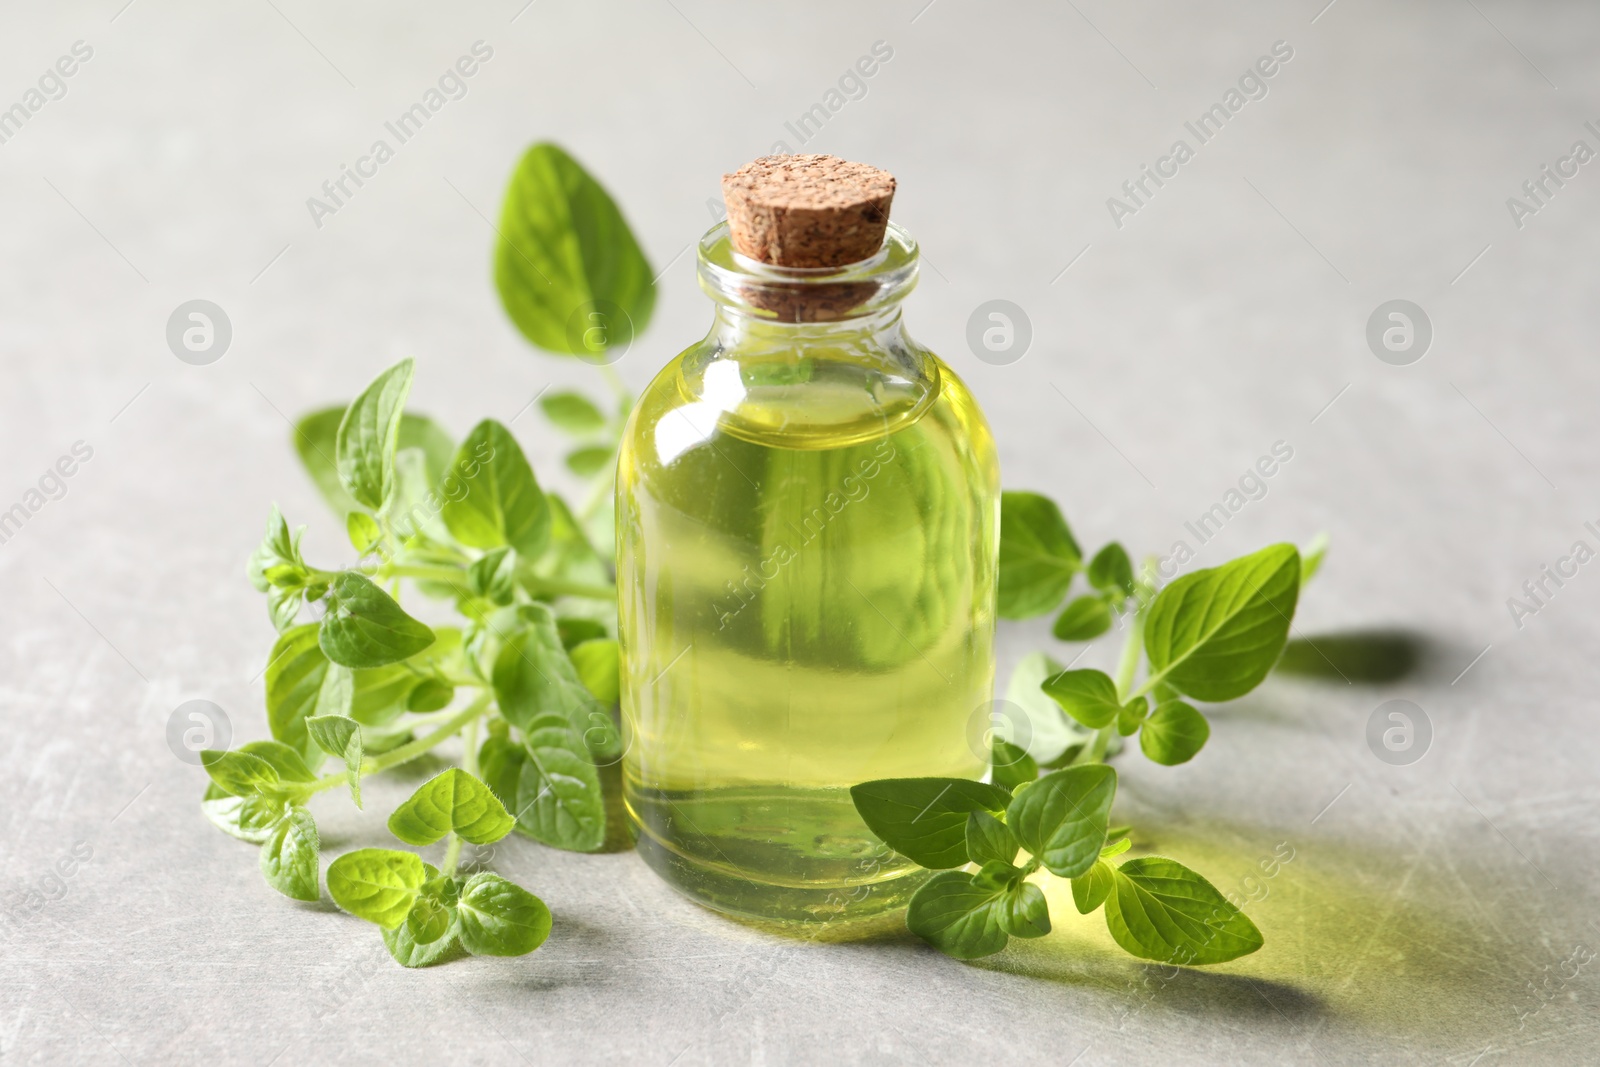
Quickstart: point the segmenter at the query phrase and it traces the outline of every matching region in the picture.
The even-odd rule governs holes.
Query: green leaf
[[[1113,938],[1127,952],[1141,958],[1182,965],[1222,963],[1256,951],[1264,942],[1259,929],[1203,877],[1169,858],[1143,857],[1127,861],[1114,871],[1114,890],[1106,900],[1106,923]]]
[[[1118,734],[1124,737],[1130,736],[1139,730],[1140,726],[1146,718],[1149,710],[1148,698],[1142,695],[1127,702],[1120,710],[1116,720]]]
[[[298,537],[292,536],[287,525],[276,504],[272,504],[263,539],[251,555],[247,568],[248,577],[259,592],[267,592],[270,587],[282,583],[285,573],[297,570],[304,574],[303,562],[298,547]],[[295,587],[301,582],[288,582]]]
[[[350,496],[341,483],[336,461],[338,429],[348,405],[340,405],[315,411],[302,417],[294,427],[294,445],[303,465],[336,516],[345,516],[360,509],[360,505]],[[431,485],[442,479],[454,454],[454,442],[446,432],[426,416],[407,413],[402,416],[398,444],[399,451],[414,448],[423,451]]]
[[[1116,773],[1103,764],[1090,764],[1049,773],[1012,799],[1006,813],[1007,824],[1023,848],[1039,859],[1051,873],[1068,878],[1082,874],[1093,864],[1106,838],[1109,813],[1116,788]]]
[[[240,746],[239,752],[262,759],[272,766],[282,782],[291,784],[298,783],[309,783],[315,781],[316,775],[297,749],[277,741],[269,740],[256,740]],[[317,749],[316,756],[320,763],[321,752]]]
[[[1091,668],[1061,672],[1043,682],[1042,689],[1070,716],[1087,727],[1099,729],[1113,722],[1122,708],[1115,682],[1103,672]]]
[[[1051,763],[1092,737],[1092,732],[1071,719],[1042,690],[1042,682],[1062,672],[1062,666],[1044,654],[1035,652],[1023,657],[1011,675],[1006,690],[1006,700],[1024,713],[1025,721],[1013,723],[1007,718],[1001,724],[1004,740],[1025,747],[1033,759],[1041,765]]]
[[[409,968],[422,968],[466,957],[467,953],[460,941],[459,934],[453,926],[447,934],[432,942],[421,943],[416,940],[409,919],[394,928],[381,930],[381,934],[385,945],[393,958],[403,966]],[[431,908],[435,905],[423,905],[420,900],[414,908]]]
[[[454,700],[455,687],[448,682],[435,678],[423,678],[411,691],[406,700],[406,710],[418,713],[427,713],[444,709]]]
[[[365,554],[382,539],[382,532],[376,521],[367,513],[359,511],[350,511],[346,518],[346,530],[350,542],[358,554]]]
[[[363,739],[360,726],[353,719],[340,715],[322,715],[306,719],[306,727],[313,741],[326,753],[340,760],[345,764],[350,792],[358,809],[362,806],[360,788],[363,754]]]
[[[503,606],[510,604],[514,597],[517,556],[511,548],[503,546],[489,551],[469,566],[466,573],[468,587],[474,595],[488,599],[496,605]]]
[[[263,843],[260,854],[260,868],[267,883],[289,898],[305,901],[320,900],[318,872],[320,841],[315,823],[308,811],[297,807],[287,813]]]
[[[338,574],[331,588],[329,610],[320,624],[318,643],[329,661],[353,668],[381,667],[411,657],[434,643],[435,636],[432,630],[406,613],[390,596],[365,577],[351,570]]]
[[[620,647],[617,640],[607,638],[585,641],[571,648],[569,654],[581,682],[595,699],[608,707],[617,703],[620,696]]]
[[[436,641],[426,649],[405,661],[381,667],[354,671],[354,692],[350,713],[363,727],[386,727],[406,711],[411,692],[424,681],[421,677],[444,673],[458,673],[464,670],[461,631],[455,627],[441,626],[434,629]],[[369,737],[367,746],[368,752],[376,752]]]
[[[965,835],[967,851],[970,862],[982,865],[992,861],[1011,865],[1015,859],[1019,848],[1017,841],[1005,824],[986,811],[974,811],[968,814]]]
[[[453,831],[472,844],[488,844],[505,836],[513,827],[514,821],[502,804],[482,781],[461,768],[451,768],[423,784],[391,814],[388,823],[389,830],[403,842],[419,846],[431,844]]]
[[[1152,673],[1151,680],[1165,682],[1190,697],[1208,701],[1227,701],[1244,695],[1263,681],[1285,646],[1300,587],[1300,558],[1294,546],[1280,543],[1219,567],[1183,575],[1164,588],[1151,605],[1145,623],[1145,642]]]
[[[609,446],[585,446],[569,452],[565,458],[566,467],[579,477],[591,477],[604,470],[612,459],[615,451]]]
[[[1112,611],[1105,600],[1099,596],[1085,595],[1071,600],[1057,618],[1052,628],[1052,633],[1058,640],[1079,642],[1092,640],[1109,631],[1113,623]]]
[[[302,587],[273,585],[266,592],[269,618],[275,630],[281,634],[291,628],[297,619],[305,591]]]
[[[1133,567],[1126,550],[1117,542],[1111,542],[1104,546],[1091,560],[1087,569],[1087,576],[1092,586],[1104,592],[1114,594],[1120,597],[1132,595],[1135,590]]]
[[[426,878],[423,861],[413,853],[373,848],[367,848],[344,854],[333,861],[326,872],[329,895],[342,910],[391,930],[405,921]]]
[[[423,863],[424,882],[404,922],[391,929],[382,930],[382,938],[392,957],[403,966],[413,968],[430,966],[468,955],[460,943],[456,909],[462,879],[443,877],[432,864]]]
[[[414,361],[408,358],[384,371],[350,405],[339,424],[335,441],[335,456],[341,485],[357,502],[376,512],[386,503],[395,490],[394,461],[399,442],[400,420],[414,378]]]
[[[570,652],[577,646],[591,640],[606,637],[608,632],[603,624],[593,619],[566,616],[555,619],[562,646]]]
[[[539,403],[543,412],[549,421],[559,429],[576,436],[584,436],[598,432],[606,426],[605,417],[589,399],[575,392],[558,392],[543,397]]]
[[[1048,612],[1060,603],[1081,565],[1081,552],[1056,504],[1048,498],[1031,492],[1002,492],[998,585],[998,614],[1003,618],[1024,619]]]
[[[1005,809],[1011,794],[997,786],[955,778],[879,779],[855,785],[850,790],[856,809],[872,832],[896,851],[924,867],[932,869],[953,868],[968,862],[966,831],[968,815],[976,811],[1000,812]]]
[[[1319,533],[1305,549],[1301,551],[1301,574],[1300,583],[1302,588],[1318,573],[1326,556],[1329,545],[1329,536],[1325,533]]]
[[[479,773],[481,778],[508,811],[514,813],[517,808],[518,790],[521,774],[527,758],[523,747],[507,738],[491,736],[484,741],[479,751]]]
[[[654,273],[620,212],[606,191],[566,152],[549,142],[534,145],[520,161],[506,193],[495,254],[495,283],[508,316],[529,341],[547,351],[596,359],[607,347],[624,346],[647,327],[655,301]],[[602,313],[602,335],[591,333],[588,312]]]
[[[518,628],[505,637],[493,663],[492,678],[494,691],[502,714],[512,725],[524,730],[538,717],[551,713],[563,715],[599,760],[613,761],[621,756],[621,738],[608,706],[600,702],[581,678],[577,666],[563,647],[554,616],[546,606],[535,604],[518,608]]]
[[[576,851],[592,851],[603,846],[605,838],[605,807],[598,772],[580,736],[557,715],[536,719],[525,735],[514,812],[518,829],[530,837],[556,847]]]
[[[1131,838],[1121,837],[1120,839],[1112,842],[1101,849],[1100,854],[1100,859],[1109,859],[1128,851],[1132,845]],[[1114,836],[1116,830],[1108,831],[1108,837]]]
[[[1183,764],[1197,754],[1209,738],[1209,724],[1203,715],[1190,705],[1180,700],[1159,705],[1144,723],[1140,736],[1140,746],[1145,755],[1154,762],[1168,766]]]
[[[1002,919],[1008,889],[976,885],[974,875],[958,871],[944,871],[935,875],[912,895],[905,922],[910,931],[954,958],[973,959],[994,954],[1004,948],[1010,938]]]
[[[509,546],[530,559],[538,557],[550,539],[550,511],[533,471],[510,430],[498,422],[487,418],[474,428],[458,449],[453,475],[459,477],[465,491],[458,495],[446,495],[441,515],[452,536],[463,545],[481,549]]]
[[[1030,783],[1038,777],[1039,767],[1024,749],[995,737],[992,743],[992,780],[994,784],[1009,791],[1013,791],[1024,783]]]
[[[201,754],[203,766],[215,785],[233,796],[246,797],[254,794],[269,795],[280,791],[281,782],[278,772],[268,761],[257,756],[238,751],[204,750]]]
[[[1097,860],[1087,872],[1071,879],[1071,885],[1074,902],[1080,914],[1088,914],[1100,907],[1111,893],[1114,883],[1114,867],[1102,860]]]
[[[264,842],[289,809],[287,800],[279,796],[250,795],[241,797],[228,792],[213,782],[208,782],[201,804],[202,811],[208,820],[228,834],[241,840],[256,844]]]
[[[548,938],[552,923],[551,913],[540,899],[518,886],[490,872],[479,872],[471,877],[462,888],[458,908],[460,938],[464,947],[475,955],[514,956],[526,954],[538,948]]]
[[[1001,925],[1010,935],[1021,938],[1035,938],[1044,936],[1052,931],[1047,901],[1040,887],[1032,883],[1023,881],[1016,884],[1007,890],[1000,912]]]

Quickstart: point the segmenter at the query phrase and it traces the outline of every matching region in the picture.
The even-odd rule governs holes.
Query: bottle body
[[[927,875],[880,844],[856,815],[850,785],[884,777],[981,777],[988,764],[982,745],[992,687],[999,484],[993,438],[969,392],[949,369],[903,334],[897,305],[848,323],[776,324],[721,307],[713,334],[669,364],[639,399],[622,442],[617,493],[619,632],[622,648],[625,798],[646,861],[683,892],[715,909],[765,920],[810,922],[857,918],[902,906]]]

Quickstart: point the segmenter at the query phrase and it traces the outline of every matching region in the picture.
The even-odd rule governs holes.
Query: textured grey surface
[[[1596,521],[1596,177],[1590,164],[1519,230],[1504,201],[1600,120],[1595,8],[1501,0],[1204,5],[843,3],[778,12],[696,1],[435,5],[103,1],[0,14],[0,106],[81,38],[95,54],[1,151],[0,509],[81,439],[94,455],[0,550],[0,904],[0,1061],[30,1063],[753,1063],[933,1061],[1473,1064],[1593,1062],[1600,970],[1561,964],[1600,945],[1595,906],[1597,567],[1590,563],[1518,629],[1505,602]],[[618,369],[637,388],[707,321],[685,247],[706,227],[719,173],[769,148],[878,39],[895,55],[809,145],[890,168],[902,182],[895,216],[922,240],[930,267],[908,308],[910,326],[966,376],[996,425],[1007,484],[1059,495],[1083,538],[1162,553],[1278,439],[1295,455],[1196,562],[1327,529],[1335,549],[1302,606],[1299,634],[1387,627],[1426,642],[1418,670],[1386,686],[1277,680],[1214,715],[1214,740],[1195,763],[1172,771],[1126,759],[1122,803],[1146,839],[1236,890],[1282,842],[1295,858],[1255,891],[1265,950],[1207,973],[1156,974],[1113,951],[1101,925],[1057,904],[1058,933],[976,965],[960,965],[905,937],[858,945],[788,943],[721,920],[673,896],[630,853],[586,858],[513,842],[495,862],[552,904],[556,930],[534,956],[406,972],[389,962],[371,926],[269,891],[250,851],[199,818],[200,772],[173,759],[162,730],[181,700],[219,701],[242,739],[265,734],[259,675],[272,632],[242,566],[274,498],[326,559],[343,543],[290,452],[284,417],[347,396],[396,357],[418,357],[417,403],[460,433],[484,413],[510,420],[545,385],[586,382],[589,371],[532,353],[502,318],[486,274],[491,218],[514,159],[531,140],[559,139],[606,180],[663,273],[657,319]],[[494,59],[336,215],[314,228],[304,202],[480,38]],[[1295,57],[1120,230],[1104,203],[1280,39]],[[162,336],[171,309],[196,296],[219,302],[235,325],[231,350],[210,367],[180,364]],[[1432,750],[1411,767],[1381,764],[1363,741],[1371,710],[1396,696],[1418,702],[1434,724]],[[996,296],[1027,309],[1035,341],[1016,365],[984,366],[963,344],[968,313]],[[1437,334],[1421,363],[1381,364],[1362,339],[1369,312],[1393,297],[1421,303]],[[315,807],[332,851],[384,841],[379,814],[409,786],[372,784],[366,817],[329,793]],[[515,425],[541,469],[552,471],[560,442],[530,415]],[[1042,624],[1003,627],[1002,668],[1049,640]],[[58,884],[49,873],[78,841],[93,857]]]

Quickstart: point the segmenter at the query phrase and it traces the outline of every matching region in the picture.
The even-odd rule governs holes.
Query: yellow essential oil
[[[854,920],[903,906],[928,874],[878,842],[858,817],[847,789],[854,783],[891,776],[982,777],[992,682],[999,481],[992,436],[970,393],[946,365],[903,332],[900,303],[915,285],[917,250],[907,234],[891,225],[881,254],[838,273],[765,268],[733,254],[726,222],[700,242],[700,281],[718,306],[712,332],[665,367],[639,399],[622,440],[617,491],[618,574],[625,756],[624,795],[644,859],[681,892],[716,910],[775,922]],[[810,302],[831,320],[793,322],[791,311]]]

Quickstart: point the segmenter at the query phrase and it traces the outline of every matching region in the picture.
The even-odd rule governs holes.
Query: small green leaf
[[[992,743],[991,777],[994,784],[1012,792],[1022,784],[1031,782],[1038,777],[1039,767],[1024,749],[995,737]]]
[[[1190,705],[1180,700],[1159,705],[1144,723],[1140,736],[1140,746],[1145,755],[1154,762],[1168,766],[1181,764],[1193,758],[1209,739],[1209,724],[1203,715]]]
[[[1148,698],[1142,695],[1127,702],[1120,710],[1117,716],[1117,732],[1124,737],[1130,736],[1139,730],[1140,726],[1146,718],[1149,710]]]
[[[1008,889],[976,885],[974,875],[958,871],[943,871],[935,875],[912,895],[905,922],[910,931],[954,958],[973,959],[991,955],[1003,949],[1010,939],[1002,919]]]
[[[1010,862],[991,859],[982,862],[979,871],[973,874],[973,884],[980,888],[1009,890],[1020,882],[1024,877],[1024,873]]]
[[[553,715],[536,719],[526,731],[514,811],[518,829],[527,835],[552,846],[575,851],[592,851],[601,847],[605,839],[605,807],[598,772],[581,737],[562,719]]]
[[[1081,565],[1081,552],[1056,504],[1048,498],[1034,492],[1002,492],[998,584],[998,615],[1011,619],[1024,619],[1048,612],[1060,603]]]
[[[566,616],[555,619],[562,646],[570,652],[577,646],[591,640],[606,637],[608,632],[604,624],[593,619]]]
[[[423,861],[413,853],[373,848],[367,848],[344,854],[333,861],[327,870],[327,883],[330,896],[339,907],[349,913],[391,930],[405,921],[426,878]]]
[[[358,554],[363,555],[382,540],[382,532],[378,524],[369,514],[359,511],[350,511],[346,518],[346,530],[350,542]]]
[[[282,634],[292,627],[298,617],[305,593],[302,587],[290,585],[272,585],[267,591],[267,603],[270,621],[277,632]]]
[[[1101,848],[1100,859],[1109,859],[1128,851],[1132,846],[1131,838],[1123,837]],[[1112,832],[1108,831],[1108,838]]]
[[[329,661],[353,668],[372,668],[394,663],[412,656],[432,645],[436,637],[432,630],[406,613],[390,596],[365,577],[347,570],[339,574],[330,590],[330,608],[320,624],[317,641]]]
[[[620,694],[620,646],[616,640],[607,638],[586,641],[571,648],[569,655],[581,681],[597,701],[607,706],[617,704]]]
[[[553,143],[534,144],[518,164],[505,197],[495,255],[495,283],[508,315],[528,340],[547,351],[597,359],[610,347],[623,347],[647,326],[655,301],[654,273],[612,198],[572,157]]]
[[[335,441],[337,469],[344,488],[357,502],[375,511],[383,507],[395,489],[394,460],[399,443],[400,421],[414,376],[414,361],[408,358],[383,372],[351,403],[339,425]]]
[[[538,948],[548,938],[553,920],[548,909],[540,899],[518,886],[490,872],[479,872],[471,877],[462,888],[458,908],[460,938],[464,948],[476,955],[513,956],[526,954]]]
[[[1222,963],[1253,952],[1263,945],[1263,938],[1255,924],[1200,875],[1173,860],[1160,857],[1142,857],[1125,862],[1113,872],[1114,890],[1106,899],[1106,923],[1113,938],[1127,952],[1141,958],[1182,965]]]
[[[965,836],[969,861],[982,865],[994,860],[1010,866],[1015,860],[1019,847],[1015,838],[1005,824],[986,811],[974,811],[968,814]]]
[[[1113,618],[1110,607],[1101,596],[1085,595],[1071,600],[1057,618],[1052,628],[1052,633],[1058,640],[1079,642],[1092,640],[1108,632],[1112,628]]]
[[[1300,557],[1294,546],[1280,543],[1220,566],[1183,575],[1164,588],[1152,603],[1145,620],[1145,642],[1153,680],[1165,682],[1188,696],[1207,701],[1231,701],[1255,688],[1266,676],[1285,646],[1300,587]]]
[[[530,559],[537,558],[550,540],[550,510],[529,463],[509,429],[495,420],[483,419],[460,445],[452,473],[465,488],[459,495],[447,493],[441,514],[452,536],[468,547],[487,549],[508,546]]]
[[[278,792],[281,787],[281,780],[275,768],[264,759],[247,753],[234,751],[204,750],[201,754],[202,764],[215,785],[232,796],[247,797],[255,794],[268,795]]]
[[[1098,859],[1087,873],[1071,878],[1071,887],[1075,905],[1080,914],[1089,914],[1101,906],[1112,891],[1114,883],[1113,866]]]
[[[293,808],[277,825],[262,845],[260,856],[260,868],[267,883],[289,898],[305,901],[320,900],[318,872],[320,842],[316,826],[309,812],[302,808]]]
[[[468,587],[474,595],[488,599],[496,605],[503,606],[510,604],[514,596],[517,556],[511,548],[504,546],[488,551],[468,567],[466,574]]]
[[[565,458],[565,463],[569,470],[580,477],[591,477],[605,469],[613,458],[614,450],[609,446],[584,446],[569,452]]]
[[[1021,938],[1035,938],[1044,936],[1052,931],[1047,901],[1040,887],[1030,882],[1023,881],[1016,884],[1007,890],[1000,912],[1001,924],[1009,935]]]
[[[1037,763],[1044,765],[1055,761],[1093,736],[1092,732],[1069,717],[1042,690],[1042,682],[1062,672],[1062,666],[1044,654],[1035,652],[1024,656],[1013,671],[1006,689],[1005,699],[1024,713],[1025,721],[1012,723],[1009,716],[1002,717],[999,727],[1003,740],[1024,746]]]
[[[259,592],[266,592],[282,578],[285,570],[291,572],[298,570],[303,574],[303,561],[298,550],[297,538],[291,536],[288,526],[277,506],[272,504],[263,539],[251,555],[247,568],[248,577]]]
[[[1090,764],[1049,773],[1014,798],[1007,809],[1006,822],[1022,847],[1039,859],[1051,873],[1068,878],[1082,874],[1092,865],[1105,841],[1109,812],[1116,789],[1116,773],[1103,764]]]
[[[272,648],[265,673],[266,706],[269,729],[274,738],[315,759],[320,759],[321,754],[307,734],[304,720],[315,712],[330,665],[318,642],[318,624],[311,623],[282,632]]]
[[[546,395],[539,401],[540,407],[548,420],[556,427],[576,437],[592,434],[604,428],[606,423],[605,417],[591,401],[582,395],[574,392],[560,392]]]
[[[362,760],[364,754],[361,728],[353,719],[340,715],[313,716],[305,722],[312,739],[322,750],[345,764],[350,792],[358,809],[362,806],[360,789]]]
[[[251,795],[242,797],[229,793],[214,782],[208,782],[201,804],[202,811],[208,820],[228,834],[241,840],[256,844],[263,843],[288,811],[288,802],[280,796]]]
[[[272,740],[256,740],[242,745],[238,751],[264,760],[274,768],[282,782],[290,784],[315,782],[316,776],[308,763],[294,747]],[[316,749],[316,756],[320,762],[321,751]]]
[[[1114,594],[1120,597],[1132,595],[1135,590],[1133,567],[1126,550],[1117,542],[1111,542],[1102,548],[1092,559],[1087,569],[1087,576],[1092,586],[1104,592]]]
[[[1301,549],[1301,576],[1300,583],[1302,588],[1318,573],[1325,559],[1329,545],[1329,536],[1325,533],[1318,533],[1303,551]]]
[[[1044,681],[1042,688],[1065,712],[1084,725],[1093,729],[1102,728],[1115,720],[1122,707],[1115,682],[1103,672],[1091,668],[1061,672]]]
[[[424,863],[424,882],[404,922],[393,928],[382,930],[383,940],[392,957],[403,966],[410,968],[424,967],[464,957],[467,953],[460,943],[456,909],[462,879],[442,877],[432,864]]]
[[[388,821],[389,830],[402,841],[418,846],[431,844],[453,831],[472,844],[487,844],[500,839],[512,829],[514,821],[502,804],[482,781],[461,768],[451,768],[425,783],[392,813]]]
[[[969,861],[966,837],[967,816],[974,811],[1000,812],[1005,809],[1011,795],[1000,787],[963,779],[943,778],[879,779],[855,785],[850,790],[856,809],[871,831],[897,852],[929,869],[955,868]]]
[[[319,410],[303,416],[294,426],[294,445],[304,467],[336,516],[344,517],[362,507],[342,486],[335,457],[337,453],[337,432],[349,405],[340,405]],[[448,434],[428,417],[405,412],[401,418],[398,446],[400,452],[413,448],[421,450],[425,458],[429,484],[437,484],[446,471],[454,453],[454,443]]]
[[[455,687],[448,682],[437,678],[424,678],[411,690],[406,701],[406,709],[411,712],[426,713],[441,710],[449,706],[454,699]]]
[[[482,779],[510,814],[516,812],[520,777],[526,761],[526,754],[522,746],[508,738],[492,736],[485,740],[479,751],[479,772]]]

